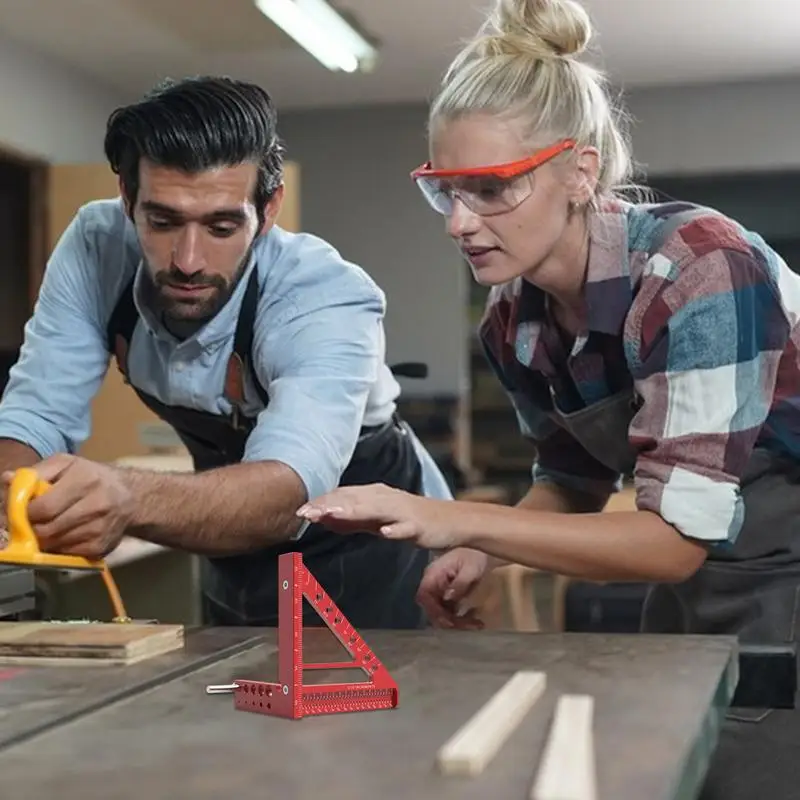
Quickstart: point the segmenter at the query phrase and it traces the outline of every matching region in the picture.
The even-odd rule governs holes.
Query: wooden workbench
[[[258,631],[251,629],[197,629],[187,632],[184,649],[125,667],[93,666],[45,667],[0,666],[0,752],[74,720],[87,716],[99,709],[230,656],[257,645],[261,640]]]
[[[274,631],[262,639],[248,640],[246,631],[216,630],[189,639],[189,647],[207,656],[194,665],[174,654],[116,674],[118,686],[114,689],[107,669],[31,670],[0,682],[0,768],[4,796],[18,800],[106,798],[138,800],[143,797],[196,800],[267,797],[283,800],[367,800],[500,798],[526,800],[558,691],[587,692],[596,697],[595,736],[600,800],[687,800],[696,796],[716,744],[718,728],[737,682],[736,642],[727,638],[435,631],[413,632],[361,632],[399,683],[400,701],[395,710],[290,720],[234,711],[231,695],[205,695],[205,686],[249,678],[275,680],[277,665]],[[543,669],[548,675],[548,691],[481,776],[472,779],[444,778],[433,769],[436,750],[518,669]],[[306,631],[306,659],[330,658],[329,632]],[[225,658],[208,658],[215,637]],[[30,729],[33,720],[50,720],[40,733]],[[57,718],[72,709],[72,722]],[[95,699],[94,709],[85,708],[86,699]],[[327,672],[317,679],[331,681]]]

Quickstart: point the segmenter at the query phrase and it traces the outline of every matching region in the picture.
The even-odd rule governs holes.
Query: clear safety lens
[[[489,216],[505,213],[516,208],[529,197],[532,191],[532,173],[527,173],[512,179],[505,179],[489,176],[471,176],[454,179],[450,178],[422,177],[417,178],[417,183],[423,195],[434,210],[443,215],[452,215],[454,201],[457,196],[473,213],[483,216]]]

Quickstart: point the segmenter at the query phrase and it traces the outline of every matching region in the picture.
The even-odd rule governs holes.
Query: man
[[[450,496],[430,456],[394,410],[399,389],[384,361],[384,295],[365,273],[315,236],[291,234],[274,225],[283,197],[281,145],[276,134],[276,113],[268,94],[256,86],[223,78],[201,78],[163,85],[137,103],[113,112],[108,123],[104,151],[118,178],[121,198],[90,203],[78,212],[51,256],[18,363],[13,367],[0,408],[0,467],[7,482],[12,469],[31,465],[55,488],[30,504],[29,513],[44,550],[98,557],[111,552],[125,534],[205,556],[202,588],[206,619],[211,624],[277,625],[277,556],[286,551],[301,550],[307,565],[354,625],[365,627],[418,627],[424,620],[414,596],[429,555],[410,544],[385,543],[366,534],[342,538],[317,525],[302,527],[295,513],[303,503],[340,485],[380,481],[411,491]],[[195,474],[166,474],[112,467],[74,456],[90,429],[90,401],[104,379],[110,354],[144,403],[175,429],[194,457]]]

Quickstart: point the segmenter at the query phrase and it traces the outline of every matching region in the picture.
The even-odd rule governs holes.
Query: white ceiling
[[[162,77],[221,72],[256,80],[272,92],[282,109],[387,102],[425,101],[460,41],[475,31],[488,0],[339,0],[340,7],[353,13],[366,31],[381,42],[381,62],[372,75],[331,74],[288,39],[257,11],[251,0],[0,0],[0,34],[67,63],[128,99],[145,90]],[[629,87],[800,74],[800,16],[796,12],[798,0],[585,0],[596,26],[604,64],[616,82]]]

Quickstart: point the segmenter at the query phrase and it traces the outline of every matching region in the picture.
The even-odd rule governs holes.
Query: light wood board
[[[531,789],[530,800],[597,800],[596,770],[593,729],[594,697],[587,695],[562,695],[558,700],[539,769]]]
[[[17,664],[49,666],[101,666],[129,665],[182,648],[184,644],[184,629],[182,625],[85,622],[0,622],[0,664]]]
[[[545,690],[547,676],[542,672],[521,671],[514,674],[485,704],[471,719],[466,722],[440,750],[436,757],[440,773],[447,775],[473,776],[480,774],[521,722]]]

